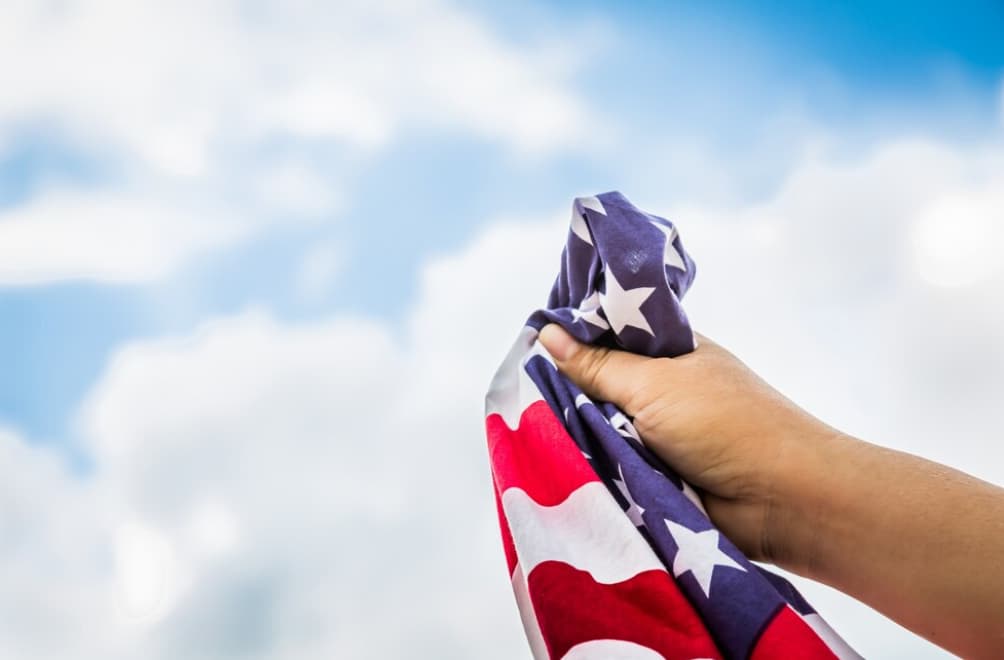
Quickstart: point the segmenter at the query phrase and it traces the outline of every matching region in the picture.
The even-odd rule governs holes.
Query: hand
[[[796,491],[804,477],[806,457],[820,445],[840,441],[840,434],[799,408],[758,377],[735,356],[702,335],[696,351],[676,358],[650,358],[630,353],[580,344],[557,324],[544,327],[539,339],[555,359],[558,368],[591,397],[614,403],[630,416],[645,444],[701,491],[707,511],[714,522],[749,557],[795,567],[811,562],[811,557],[800,556],[808,547],[791,543],[793,532],[805,537],[804,530],[790,530],[788,504],[799,496]]]
[[[540,338],[560,369],[591,397],[612,402],[631,416],[642,440],[689,482],[703,490],[704,505],[715,523],[749,558],[770,561],[806,577],[822,581],[862,601],[929,640],[965,658],[1004,658],[1004,504],[1004,489],[931,461],[852,438],[823,424],[770,387],[729,352],[702,336],[695,352],[675,358],[653,358],[579,344],[557,325],[543,327]]]

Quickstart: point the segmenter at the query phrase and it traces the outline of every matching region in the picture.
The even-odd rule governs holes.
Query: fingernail
[[[539,337],[540,341],[548,351],[556,360],[564,362],[570,359],[578,349],[579,343],[566,331],[559,324],[550,324],[542,328]]]

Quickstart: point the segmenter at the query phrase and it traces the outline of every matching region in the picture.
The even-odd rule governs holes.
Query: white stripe
[[[602,203],[598,198],[594,196],[588,197],[579,197],[575,199],[575,204],[580,207],[590,209],[603,215],[608,215]]]
[[[519,561],[528,577],[537,565],[545,561],[560,561],[587,572],[599,583],[612,584],[624,581],[644,571],[665,569],[648,544],[635,528],[602,482],[590,482],[575,490],[564,502],[551,507],[539,505],[521,488],[509,488],[502,495],[503,508],[512,533]]]
[[[526,372],[524,363],[534,355],[541,355],[553,364],[553,360],[540,343],[536,341],[538,334],[534,328],[526,326],[522,330],[494,376],[485,398],[485,415],[500,414],[508,427],[514,430],[518,427],[521,414],[532,404],[543,399],[539,390]]]
[[[588,244],[593,245],[588,227],[579,209],[573,204],[572,214],[570,222],[570,228],[572,232]]]
[[[575,645],[560,660],[665,660],[664,656],[651,649],[632,642],[621,640],[605,639],[601,640],[593,640]]]
[[[521,566],[518,562],[512,576],[512,585],[521,619],[533,656],[535,660],[548,660],[548,652],[539,626],[528,590],[528,585]]]
[[[803,620],[808,624],[840,660],[858,660],[862,657],[853,650],[826,622],[818,613],[811,613],[802,616]]]

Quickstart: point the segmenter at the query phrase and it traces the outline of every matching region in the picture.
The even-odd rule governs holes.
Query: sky
[[[614,189],[678,225],[700,272],[685,305],[698,330],[724,344],[795,401],[842,430],[1004,483],[1001,398],[1004,393],[1004,265],[1004,9],[997,3],[840,3],[680,3],[363,1],[15,2],[0,5],[0,577],[0,655],[15,658],[270,658],[528,658],[501,554],[482,426],[482,397],[490,377],[528,314],[544,302],[556,271],[572,198]],[[867,608],[821,585],[795,580],[825,618],[867,657],[945,657],[944,653]]]

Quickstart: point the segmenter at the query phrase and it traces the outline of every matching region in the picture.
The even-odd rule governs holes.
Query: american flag
[[[675,356],[694,350],[696,340],[679,301],[692,283],[696,269],[671,221],[640,211],[618,192],[575,199],[560,271],[545,309],[534,311],[495,376],[486,398],[487,440],[504,547],[514,594],[533,656],[537,659],[653,660],[660,658],[859,658],[786,580],[750,562],[709,520],[697,493],[644,445],[628,417],[611,403],[591,400],[557,370],[536,336],[545,324],[557,322],[579,340],[654,356]]]

